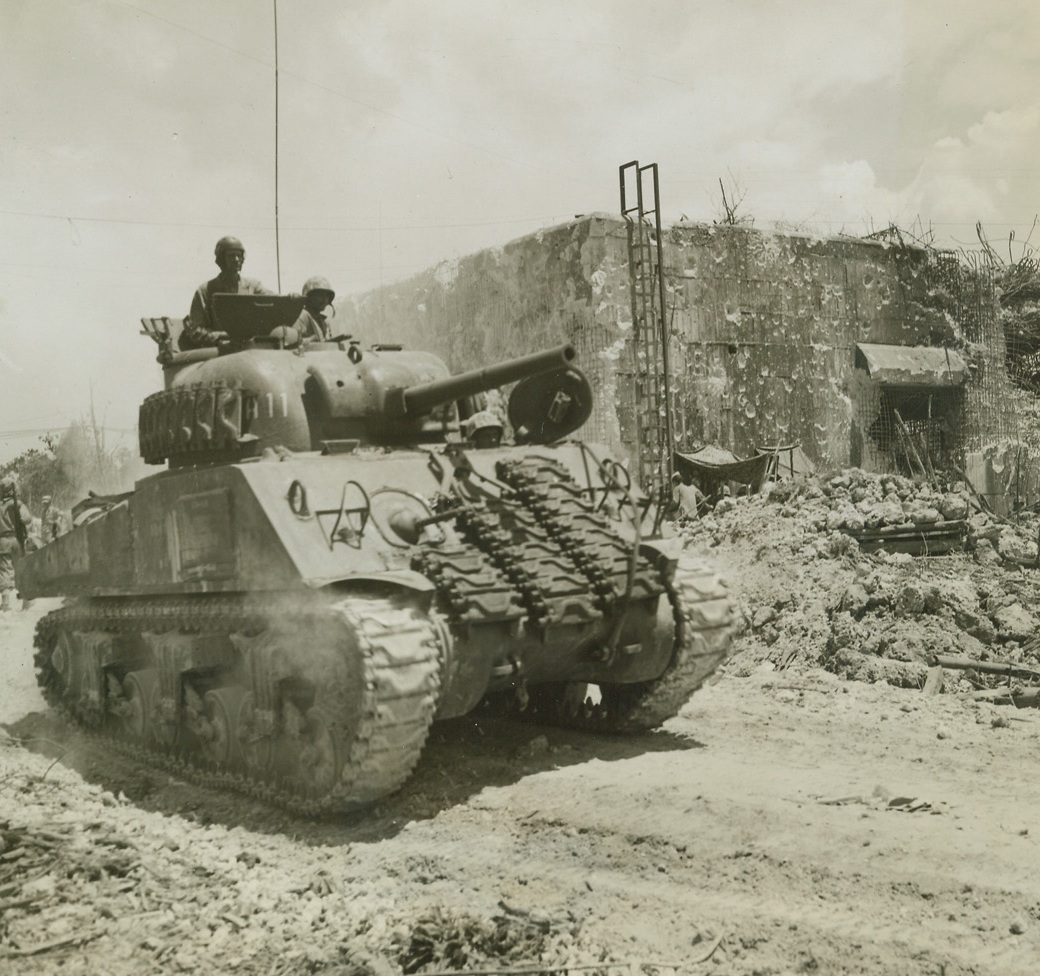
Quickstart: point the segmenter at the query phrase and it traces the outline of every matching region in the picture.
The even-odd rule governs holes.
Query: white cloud
[[[921,160],[918,173],[902,194],[905,209],[914,210],[956,239],[970,243],[975,222],[980,221],[994,233],[1005,236],[1013,226],[1029,226],[1040,205],[1040,178],[1033,163],[1034,147],[1040,145],[1040,109],[1034,106],[987,112],[963,134],[955,134],[938,139]]]

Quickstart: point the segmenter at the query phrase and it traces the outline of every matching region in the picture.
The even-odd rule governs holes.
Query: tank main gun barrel
[[[509,383],[570,365],[576,357],[576,351],[571,344],[563,344],[554,348],[446,378],[393,391],[396,395],[387,399],[388,414],[400,416],[416,416],[424,414],[445,403],[482,393]]]

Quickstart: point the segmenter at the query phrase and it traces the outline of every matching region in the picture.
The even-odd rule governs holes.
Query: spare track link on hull
[[[675,652],[669,666],[658,679],[636,684],[600,685],[601,700],[593,704],[586,696],[586,686],[578,683],[553,683],[530,688],[530,707],[522,714],[533,721],[604,733],[632,733],[652,729],[673,717],[726,657],[732,638],[732,609],[725,588],[713,570],[685,555],[680,561],[668,593],[676,619],[676,641]]]
[[[628,589],[633,544],[616,532],[607,518],[593,509],[566,467],[554,459],[530,456],[518,461],[500,462],[496,474],[515,491],[517,497],[543,528],[553,545],[567,553],[587,580],[599,608],[609,612]],[[659,574],[648,559],[636,553],[631,598],[637,600],[655,597],[664,590]]]
[[[532,455],[519,461],[500,464],[496,473],[513,492],[508,498],[472,506],[457,516],[457,526],[467,544],[488,561],[501,581],[501,594],[512,607],[522,607],[529,627],[537,634],[557,625],[590,625],[617,611],[620,597],[628,591],[632,545],[616,532],[607,519],[593,510],[566,468],[552,459]],[[473,607],[457,572],[442,580],[436,554],[416,566],[433,577],[457,621],[475,622]],[[649,599],[663,592],[665,588],[656,569],[643,557],[637,555],[632,580],[632,599]]]
[[[46,700],[84,728],[98,730],[110,747],[134,760],[158,766],[202,786],[220,790],[231,789],[302,816],[348,811],[373,802],[397,788],[410,774],[421,754],[438,701],[441,651],[433,624],[422,614],[390,599],[339,595],[328,602],[307,605],[254,598],[212,597],[147,601],[83,601],[47,615],[37,624],[35,665]],[[301,747],[293,754],[298,764],[318,769],[322,775],[275,777],[273,764],[266,779],[255,763],[242,761],[220,765],[206,758],[205,749],[185,747],[183,733],[165,748],[153,738],[142,744],[125,731],[134,721],[124,718],[121,732],[105,734],[114,724],[104,697],[96,704],[71,701],[64,696],[55,650],[61,642],[66,655],[77,644],[91,646],[91,637],[112,638],[148,633],[167,635],[226,635],[239,649],[253,675],[253,689],[236,688],[227,700],[251,699],[257,687],[273,688],[279,678],[270,665],[290,654],[323,653],[339,680],[316,690],[314,705],[298,719]],[[270,740],[254,736],[247,748],[255,758],[257,740],[269,750],[289,739],[283,728]],[[322,632],[338,634],[335,648],[311,649],[306,642]],[[277,645],[280,636],[296,634],[299,644],[291,651]],[[138,665],[127,662],[112,665],[116,673]],[[104,678],[99,675],[93,686],[105,688]],[[146,671],[133,671],[125,677],[133,679]],[[281,701],[273,703],[284,713],[289,711]],[[351,714],[341,713],[348,702]],[[260,715],[260,706],[248,714]]]
[[[474,545],[465,545],[451,551],[419,549],[413,558],[412,568],[432,581],[442,600],[450,621],[457,633],[464,634],[469,624],[485,624],[518,620],[525,615],[521,594],[506,580],[485,554]]]

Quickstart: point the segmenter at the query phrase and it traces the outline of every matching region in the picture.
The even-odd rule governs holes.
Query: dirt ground
[[[948,672],[946,693],[928,697],[919,688],[928,648],[1028,660],[1029,634],[1000,629],[1013,605],[1028,614],[1036,569],[990,558],[998,543],[964,554],[920,560],[862,553],[820,522],[827,492],[801,500],[749,500],[687,531],[689,545],[717,561],[730,583],[742,620],[731,661],[663,729],[647,735],[603,738],[478,715],[436,726],[415,775],[400,792],[364,814],[309,823],[243,800],[189,786],[170,775],[106,757],[45,713],[32,676],[30,636],[44,605],[0,619],[4,675],[0,693],[0,893],[0,973],[355,973],[541,971],[762,974],[811,973],[1035,974],[1040,958],[1040,779],[1033,777],[1040,735],[1037,712],[979,701],[970,682]]]

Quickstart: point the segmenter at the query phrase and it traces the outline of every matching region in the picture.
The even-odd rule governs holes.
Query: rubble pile
[[[1032,643],[1040,625],[1040,573],[1037,569],[1039,517],[1028,511],[1004,520],[987,511],[960,483],[937,488],[899,476],[870,474],[853,468],[834,475],[777,483],[757,495],[722,499],[708,517],[676,524],[689,549],[701,552],[721,569],[741,610],[742,628],[727,668],[743,674],[767,660],[778,667],[821,666],[846,677],[919,687],[935,655],[1032,663],[1040,650]],[[906,552],[864,551],[855,536],[864,530],[903,525],[926,531],[953,521],[964,524],[964,544],[948,554],[915,556]]]

